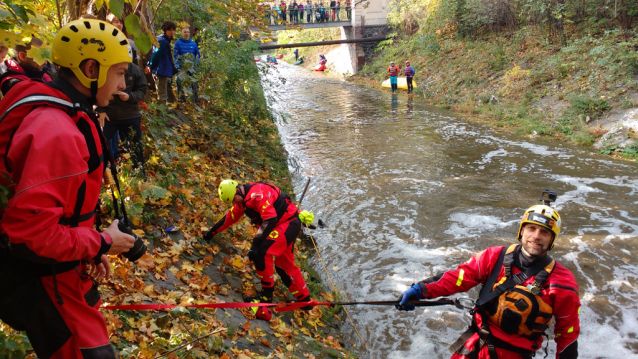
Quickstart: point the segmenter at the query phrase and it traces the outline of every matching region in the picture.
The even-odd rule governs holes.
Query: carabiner
[[[475,302],[473,299],[465,297],[454,298],[454,304],[457,308],[461,309],[470,310],[475,307]]]

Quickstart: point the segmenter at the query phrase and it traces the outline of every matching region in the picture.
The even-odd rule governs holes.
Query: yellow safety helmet
[[[237,191],[238,182],[233,180],[225,180],[220,183],[218,190],[218,193],[221,200],[227,204],[231,204]]]
[[[52,61],[59,66],[71,69],[82,84],[88,88],[100,88],[106,83],[108,69],[113,65],[120,63],[132,63],[132,49],[125,35],[111,24],[103,21],[91,19],[80,19],[68,23],[59,30],[54,39],[52,49]],[[99,76],[97,80],[86,77],[80,68],[81,61],[92,59],[100,64]]]
[[[561,219],[559,213],[554,209],[546,205],[534,205],[525,211],[525,213],[519,225],[518,238],[520,241],[522,237],[522,229],[525,224],[530,223],[537,224],[550,230],[553,234],[553,238],[551,243],[549,249],[553,248],[556,239],[561,229]]]

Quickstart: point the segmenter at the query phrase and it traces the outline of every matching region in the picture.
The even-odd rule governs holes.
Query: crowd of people
[[[325,4],[322,2],[312,2],[308,0],[303,4],[303,0],[298,2],[295,0],[287,4],[283,1],[279,4],[262,4],[266,12],[268,21],[270,25],[330,22],[351,20],[352,12],[351,0],[337,1],[333,0]]]
[[[139,101],[148,86],[140,68],[135,65],[137,54],[124,32],[119,19],[111,16],[109,22],[86,18],[69,22],[58,31],[51,46],[55,75],[28,57],[28,47],[36,45],[37,39],[14,49],[15,55],[0,65],[0,87],[4,95],[0,103],[0,172],[0,184],[12,190],[0,224],[0,320],[17,330],[25,331],[37,356],[41,358],[95,358],[112,359],[116,357],[100,307],[99,279],[110,277],[109,255],[128,254],[141,241],[116,219],[104,230],[99,223],[99,200],[109,148],[101,133],[112,135],[120,130],[139,143]],[[562,224],[559,212],[550,206],[556,195],[546,190],[547,199],[525,211],[519,225],[516,244],[486,248],[456,268],[415,283],[396,302],[397,310],[412,311],[420,301],[467,291],[480,284],[482,288],[472,312],[472,324],[452,346],[454,359],[531,359],[541,347],[552,320],[558,359],[574,359],[578,357],[579,318],[580,306],[578,287],[573,273],[548,255],[558,240]],[[244,301],[267,303],[274,301],[275,273],[305,310],[314,306],[309,289],[299,268],[295,265],[294,246],[302,224],[312,222],[276,185],[265,182],[239,183],[228,178],[218,185],[218,197],[231,208],[203,237],[207,242],[246,215],[257,229],[248,255],[261,282],[261,291]],[[186,28],[173,49],[170,45],[177,26],[168,20],[162,24],[163,33],[145,71],[154,75],[160,101],[166,101],[168,83],[184,64],[183,53],[199,56]],[[256,318],[270,321],[273,312],[264,307],[255,307]],[[392,62],[388,71],[395,78],[401,70]],[[407,61],[403,73],[414,76],[414,70]],[[131,152],[139,163],[142,155],[133,145]]]

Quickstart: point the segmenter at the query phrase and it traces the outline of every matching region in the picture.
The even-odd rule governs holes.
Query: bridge
[[[296,24],[292,24],[271,17],[271,24],[267,30],[275,31],[297,29],[297,30],[306,29],[341,27],[341,40],[328,41],[332,43],[340,43],[349,51],[350,64],[344,71],[355,75],[363,66],[366,59],[371,57],[378,42],[382,41],[389,32],[386,17],[390,0],[370,0],[368,6],[364,7],[365,0],[352,0],[352,7],[349,20],[344,6],[341,7],[338,18],[342,21],[315,22],[314,14],[311,22],[307,23],[307,17],[305,12],[303,20]],[[308,43],[286,46],[287,47],[316,46],[326,45],[326,41],[317,43]],[[262,50],[283,47],[284,46],[270,45],[263,45]]]

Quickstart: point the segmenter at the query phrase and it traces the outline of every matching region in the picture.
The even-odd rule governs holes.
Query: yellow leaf
[[[39,47],[32,46],[31,49],[27,50],[27,56],[33,59],[37,64],[41,66],[45,65],[46,61],[51,59],[51,46],[47,44],[44,44]]]
[[[138,237],[143,238],[144,238],[145,234],[145,231],[141,229],[136,229],[132,230]]]
[[[188,272],[192,272],[195,271],[195,268],[191,265],[187,263],[186,263],[182,265],[182,271]]]
[[[15,47],[15,45],[25,45],[24,38],[25,37],[21,34],[17,34],[14,32],[2,30],[0,30],[0,42],[2,42],[4,46],[6,46],[10,48]]]
[[[244,266],[244,263],[241,257],[235,257],[231,263],[234,267],[241,268],[245,267]]]

